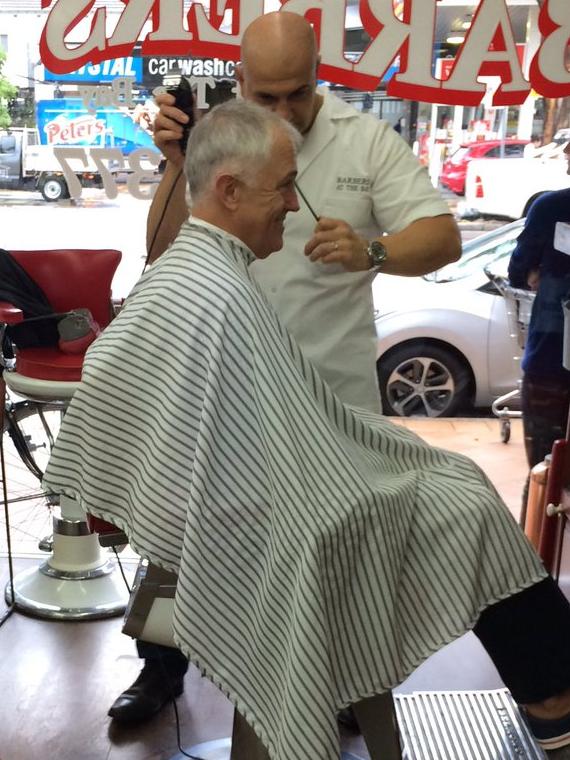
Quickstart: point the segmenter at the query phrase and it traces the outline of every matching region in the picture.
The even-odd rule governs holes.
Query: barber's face
[[[280,131],[276,136],[271,158],[251,180],[243,181],[240,202],[239,218],[242,231],[240,237],[251,249],[257,258],[265,258],[273,252],[281,249],[283,245],[284,222],[288,211],[296,212],[299,208],[294,183],[297,171],[294,151],[288,136]]]
[[[245,71],[238,67],[236,75],[240,85],[243,97],[273,111],[293,125],[301,134],[305,134],[311,127],[319,107],[319,99],[316,89],[316,74],[314,64],[310,61],[299,66],[297,71],[291,71],[286,78],[280,78],[280,70],[258,70],[257,66],[249,65]]]

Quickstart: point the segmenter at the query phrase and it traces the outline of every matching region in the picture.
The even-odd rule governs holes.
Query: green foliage
[[[2,71],[6,57],[6,55],[0,50],[0,128],[6,128],[10,126],[11,122],[11,118],[8,112],[7,105],[8,101],[15,97],[17,93],[17,88],[10,83],[5,76],[3,76]]]

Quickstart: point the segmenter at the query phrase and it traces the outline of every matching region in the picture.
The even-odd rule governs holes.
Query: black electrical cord
[[[204,759],[197,756],[191,755],[184,750],[181,745],[180,724],[178,710],[175,699],[173,696],[172,700],[172,704],[175,716],[176,728],[177,740],[177,744],[178,748],[182,755],[193,760],[202,760]]]
[[[147,266],[159,232],[163,223],[166,211],[173,194],[183,173],[183,168],[181,168],[178,173],[171,187],[164,204],[162,212],[151,242],[147,250],[147,254],[143,268],[143,273]]]
[[[160,667],[163,672],[165,680],[169,686],[169,690],[172,695],[171,702],[173,707],[175,718],[177,742],[178,749],[183,756],[189,758],[192,760],[203,760],[203,758],[191,755],[184,750],[181,745],[181,739],[180,722],[178,710],[170,676],[163,660],[162,653],[158,651],[158,660]],[[132,589],[128,582],[118,553],[115,546],[112,546],[113,550],[117,559],[120,571],[124,582],[130,594],[132,593]]]
[[[126,587],[130,595],[132,593],[132,589],[127,580],[119,555],[115,546],[113,544],[112,548],[117,560],[120,572]]]

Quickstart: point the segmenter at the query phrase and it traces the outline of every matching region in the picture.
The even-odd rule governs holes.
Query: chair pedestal
[[[53,552],[48,559],[40,565],[17,574],[14,579],[14,601],[17,609],[35,617],[70,620],[105,618],[123,614],[128,600],[128,592],[122,578],[118,577],[113,563],[103,557],[96,533],[90,533],[86,522],[73,516],[67,517],[53,516]],[[7,603],[13,601],[9,583],[5,592]]]

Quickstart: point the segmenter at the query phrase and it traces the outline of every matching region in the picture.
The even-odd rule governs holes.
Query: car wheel
[[[413,342],[394,348],[378,360],[377,371],[384,414],[396,416],[424,416],[429,417],[452,416],[469,401],[470,395],[471,377],[469,369],[451,350],[421,342]]]
[[[55,175],[47,177],[41,188],[41,192],[44,199],[49,202],[54,202],[69,196],[67,185],[64,179]]]

